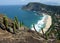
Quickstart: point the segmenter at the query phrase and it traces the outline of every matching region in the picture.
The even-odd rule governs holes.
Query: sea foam
[[[34,24],[35,26],[36,31],[39,32],[40,32],[40,30],[46,26],[46,21],[48,17],[47,15],[43,14],[43,16],[42,20],[38,20],[36,24]],[[31,26],[31,30],[34,30],[35,31],[33,27],[33,23]]]

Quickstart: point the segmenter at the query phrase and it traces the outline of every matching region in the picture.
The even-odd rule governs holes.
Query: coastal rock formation
[[[56,6],[48,5],[40,3],[34,2],[32,2],[28,3],[25,7],[24,5],[22,9],[33,11],[38,11],[45,12],[49,13],[47,12],[59,13],[60,13],[60,6]]]
[[[45,13],[51,16],[52,18],[52,25],[51,26],[46,33],[49,33],[51,36],[52,32],[54,35],[52,36],[58,39],[60,39],[60,6],[56,6],[52,5],[54,6],[50,5],[47,5],[35,2],[32,2],[28,4],[22,8],[22,9],[30,11],[34,11],[38,13],[38,14],[43,13]],[[55,33],[56,33],[56,34],[55,35]],[[57,34],[58,34],[58,35],[57,36]]]

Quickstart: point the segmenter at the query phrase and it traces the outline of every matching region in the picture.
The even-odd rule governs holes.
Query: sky
[[[55,4],[60,5],[60,0],[0,0],[0,5],[19,5],[26,4],[30,2],[38,2],[46,4]]]

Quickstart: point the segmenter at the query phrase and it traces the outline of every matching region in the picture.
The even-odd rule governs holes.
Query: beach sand
[[[43,29],[44,33],[49,29],[52,24],[52,19],[50,15],[46,15],[49,17],[45,19],[44,22],[46,22],[46,25]],[[42,31],[39,32],[42,33]]]

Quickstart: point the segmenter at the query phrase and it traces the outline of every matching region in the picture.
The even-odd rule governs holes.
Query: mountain
[[[23,9],[34,11],[43,11],[52,12],[59,13],[60,15],[60,6],[56,6],[43,4],[35,2],[32,2],[23,7]]]
[[[52,36],[54,36],[58,39],[60,39],[60,6],[48,5],[40,3],[34,2],[30,2],[32,3],[28,3],[25,7],[24,5],[22,9],[30,11],[35,11],[39,13],[37,14],[44,13],[45,13],[51,16],[52,18],[52,25],[51,26],[46,33],[51,34],[53,33],[54,35]],[[55,33],[56,33],[56,34],[55,35]]]

